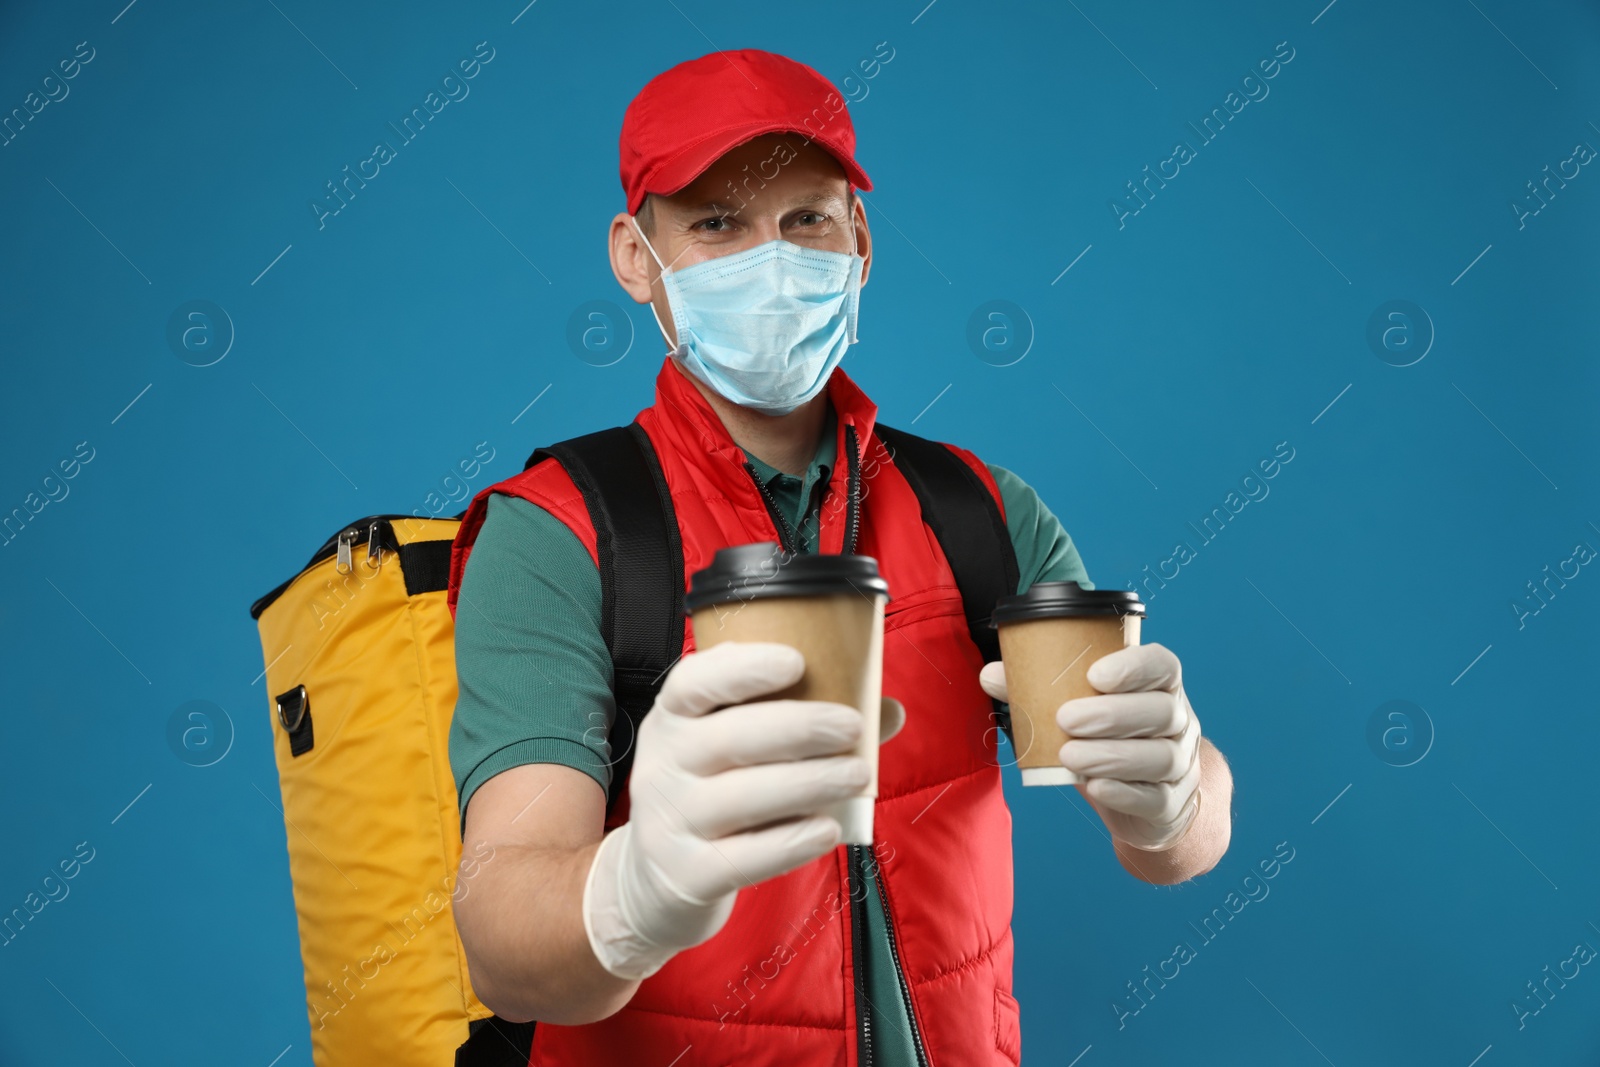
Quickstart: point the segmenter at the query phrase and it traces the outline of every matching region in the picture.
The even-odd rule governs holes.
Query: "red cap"
[[[761,134],[793,131],[829,150],[844,169],[852,187],[871,192],[871,180],[854,160],[855,134],[845,101],[832,84],[813,68],[786,57],[761,50],[747,49],[709,54],[679,64],[653,78],[630,103],[624,116],[620,141],[620,172],[629,214],[637,213],[647,193],[670,195],[684,188],[729,150]]]

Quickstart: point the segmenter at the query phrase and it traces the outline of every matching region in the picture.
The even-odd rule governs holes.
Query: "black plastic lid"
[[[1145,615],[1145,608],[1137,594],[1131,591],[1114,589],[1096,590],[1085,589],[1073,580],[1035,583],[1025,593],[1002,598],[997,602],[991,618],[991,627],[1019,621],[1056,617]]]
[[[709,605],[766,598],[823,595],[857,591],[868,598],[875,594],[889,595],[887,583],[879,574],[876,559],[870,556],[833,554],[784,554],[777,542],[763,541],[717,550],[710,566],[692,574],[685,602],[686,611],[692,612]]]

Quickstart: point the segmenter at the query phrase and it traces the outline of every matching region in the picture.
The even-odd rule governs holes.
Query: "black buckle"
[[[280,721],[286,731],[292,734],[299,729],[309,706],[305,685],[299,685],[276,698],[276,704]]]
[[[298,757],[311,750],[314,744],[312,718],[307,691],[304,685],[298,685],[276,698],[279,720],[287,732],[292,756]]]

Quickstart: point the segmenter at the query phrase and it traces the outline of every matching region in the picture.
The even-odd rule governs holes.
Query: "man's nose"
[[[764,217],[751,220],[749,231],[751,235],[749,245],[751,247],[784,237],[780,219],[773,217]]]

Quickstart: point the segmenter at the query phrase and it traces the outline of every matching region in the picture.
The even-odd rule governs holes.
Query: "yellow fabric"
[[[470,877],[456,884],[461,851],[456,790],[448,756],[448,733],[457,693],[452,621],[443,590],[408,597],[397,555],[387,551],[375,570],[368,566],[365,546],[356,545],[351,573],[340,575],[334,556],[305,571],[261,614],[259,625],[307,992],[314,1061],[319,1067],[378,1062],[390,1067],[439,1067],[454,1062],[455,1049],[468,1038],[468,1021],[492,1015],[473,993],[450,902],[471,892]],[[313,748],[296,758],[272,698],[304,684],[312,720]],[[455,520],[400,520],[393,527],[400,543],[453,539]]]

